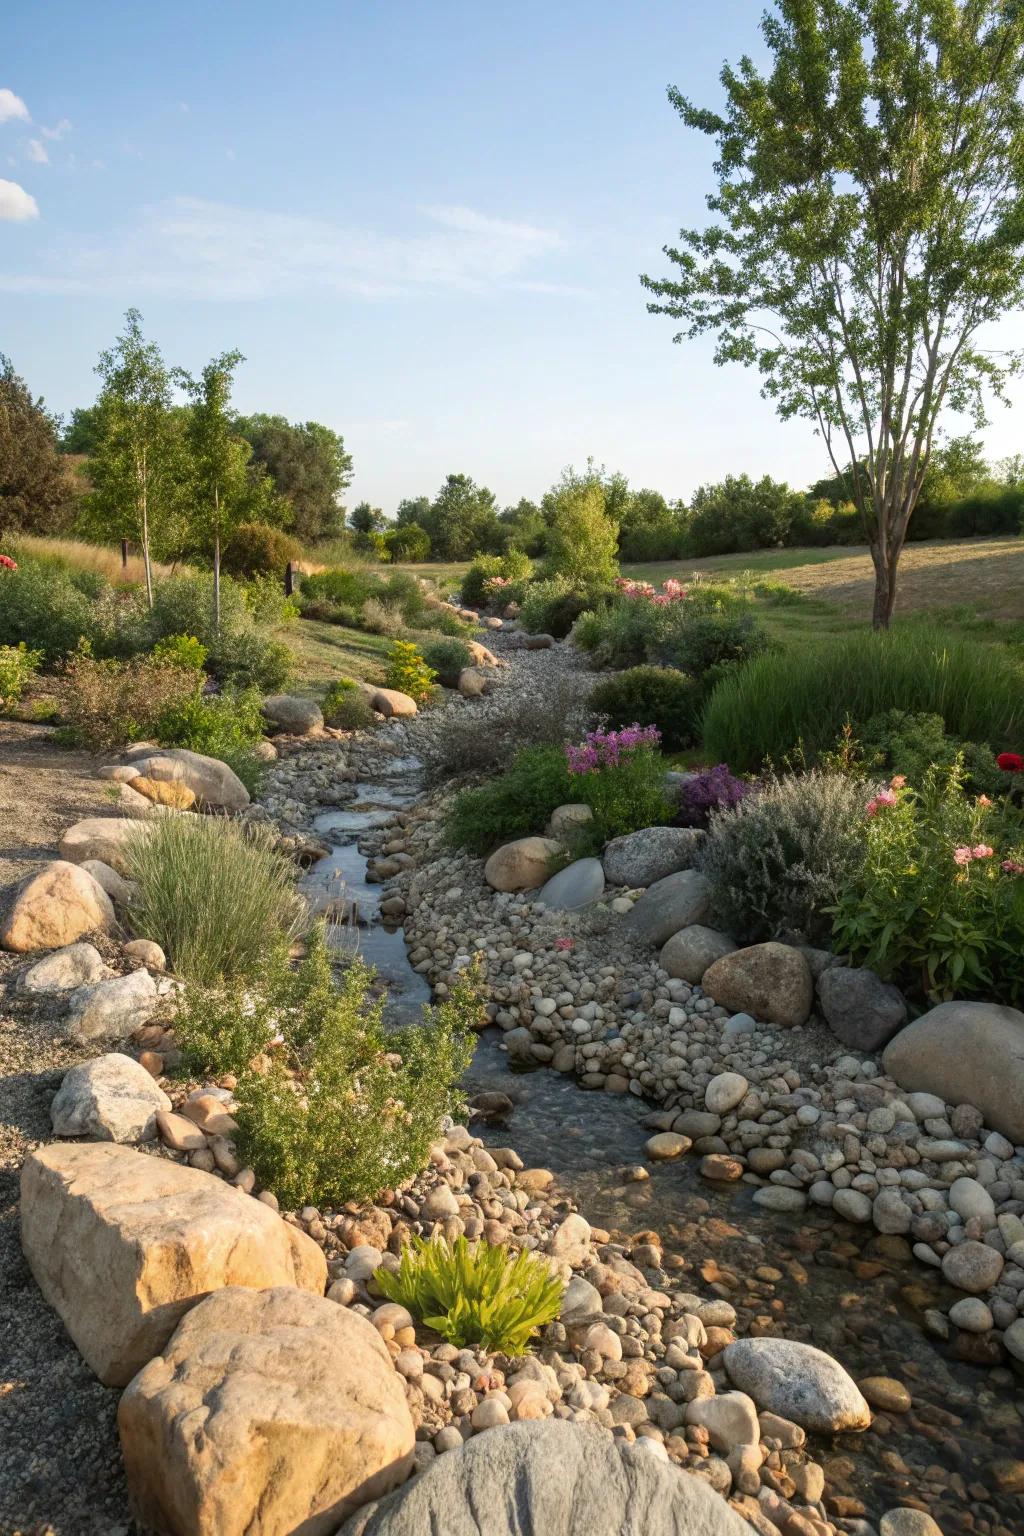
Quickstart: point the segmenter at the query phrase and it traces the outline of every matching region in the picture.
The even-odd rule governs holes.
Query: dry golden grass
[[[16,557],[19,549],[27,556],[56,560],[75,568],[94,572],[116,584],[140,584],[145,580],[144,564],[141,556],[130,554],[126,565],[122,561],[120,547],[94,544],[70,537],[52,537],[18,534],[11,542]],[[154,577],[172,574],[172,566],[153,562]]]

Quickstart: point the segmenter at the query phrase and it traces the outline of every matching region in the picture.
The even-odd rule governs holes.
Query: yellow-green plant
[[[28,649],[25,642],[12,646],[0,646],[0,706],[12,706],[20,700],[26,686],[42,664],[43,651]]]
[[[406,1307],[416,1318],[460,1348],[480,1344],[488,1350],[515,1356],[523,1353],[533,1333],[559,1315],[565,1286],[543,1258],[523,1249],[514,1259],[504,1248],[458,1237],[452,1245],[445,1238],[415,1239],[404,1249],[398,1271],[379,1268],[373,1277],[377,1287],[387,1298]]]
[[[407,641],[395,641],[389,653],[386,677],[386,687],[404,692],[418,702],[422,702],[430,696],[437,674],[425,661],[417,645]]]

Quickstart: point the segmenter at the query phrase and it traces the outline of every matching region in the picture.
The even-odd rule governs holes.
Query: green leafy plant
[[[558,640],[569,634],[580,615],[600,604],[611,590],[609,586],[600,583],[573,585],[566,577],[559,575],[551,578],[531,582],[526,589],[521,606],[520,621],[522,628],[529,633],[548,633]]]
[[[522,1355],[535,1332],[559,1315],[565,1286],[542,1256],[522,1250],[513,1258],[503,1247],[471,1242],[460,1236],[452,1243],[441,1237],[429,1241],[415,1237],[403,1251],[397,1272],[381,1267],[374,1274],[375,1285],[388,1299],[406,1307],[419,1320],[459,1348],[481,1345],[484,1349],[514,1357]]]
[[[156,735],[161,718],[170,710],[183,708],[197,691],[197,673],[170,661],[141,656],[127,661],[97,660],[82,651],[65,664],[60,682],[61,712],[71,740],[93,752],[118,750],[133,742]]]
[[[636,722],[642,726],[655,725],[659,728],[664,746],[673,752],[693,746],[698,737],[700,713],[704,698],[704,689],[697,680],[673,668],[645,665],[631,668],[601,680],[590,694],[590,708],[595,718],[603,720],[614,729]]]
[[[946,734],[944,722],[940,715],[890,710],[874,717],[856,730],[856,736],[866,761],[874,767],[904,776],[915,786],[921,786],[930,766],[950,768],[960,759],[965,787],[978,793],[998,793],[1003,779],[996,765],[995,755],[989,747],[975,743],[962,742]]]
[[[32,678],[40,668],[43,660],[43,652],[29,650],[25,643],[14,646],[0,646],[0,706],[9,707],[18,703]]]
[[[167,708],[156,722],[155,733],[160,745],[182,747],[227,763],[244,783],[250,794],[254,794],[262,781],[265,766],[252,750],[262,738],[265,724],[261,712],[261,693],[256,689],[233,690],[229,688],[219,695],[207,695],[198,687],[191,695]]]
[[[264,523],[248,522],[237,525],[225,545],[222,556],[222,569],[229,574],[249,578],[260,576],[272,576],[281,586],[287,564],[302,558],[302,549],[298,541],[276,528]]]
[[[563,747],[555,745],[539,745],[518,750],[507,771],[479,788],[464,790],[456,796],[448,822],[449,836],[454,843],[479,856],[485,855],[498,845],[528,834],[544,824],[555,808],[576,798]]]
[[[207,648],[194,636],[181,634],[164,636],[154,644],[152,653],[155,660],[171,664],[197,672],[202,672],[208,655]]]
[[[443,686],[453,688],[457,687],[460,672],[471,665],[472,658],[468,646],[461,640],[453,637],[432,641],[425,644],[422,651],[424,660]]]
[[[322,704],[322,712],[326,723],[332,727],[348,730],[366,729],[374,724],[374,712],[366,695],[356,682],[350,679],[336,679],[328,688]]]
[[[430,698],[437,674],[426,663],[417,645],[407,641],[395,641],[389,652],[386,671],[386,687],[405,693],[420,703]]]

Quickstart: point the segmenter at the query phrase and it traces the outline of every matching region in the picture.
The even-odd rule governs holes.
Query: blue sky
[[[433,492],[446,472],[461,469],[494,488],[502,504],[541,493],[565,464],[593,457],[670,496],[688,496],[700,482],[744,469],[805,483],[827,470],[822,446],[807,423],[779,423],[750,372],[713,367],[710,342],[672,346],[672,321],[647,315],[639,271],[665,272],[661,248],[684,223],[700,221],[711,181],[712,147],[685,129],[665,99],[666,84],[714,105],[722,60],[758,50],[759,5],[747,0],[616,3],[588,0],[483,5],[462,0],[292,0],[180,0],[172,6],[113,0],[6,0],[0,24],[0,347],[53,409],[64,412],[95,397],[94,362],[133,303],[169,359],[197,371],[210,356],[235,345],[246,355],[235,396],[238,406],[321,420],[343,433],[357,468],[349,502],[365,497],[391,511],[402,496]],[[993,456],[1017,450],[1019,410],[997,411],[986,441]]]

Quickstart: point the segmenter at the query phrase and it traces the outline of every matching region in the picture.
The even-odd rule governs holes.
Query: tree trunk
[[[872,556],[875,569],[875,586],[872,617],[872,626],[875,631],[888,629],[894,612],[896,595],[897,568],[901,551],[895,551],[890,548],[883,550],[877,545],[872,547]]]
[[[221,618],[220,607],[220,540],[219,533],[216,533],[214,543],[213,568],[213,604],[214,632],[219,635]]]
[[[144,564],[147,600],[148,608],[152,611],[154,607],[154,597],[148,528],[148,517],[145,497],[143,497],[141,516],[142,544],[142,552]]]

